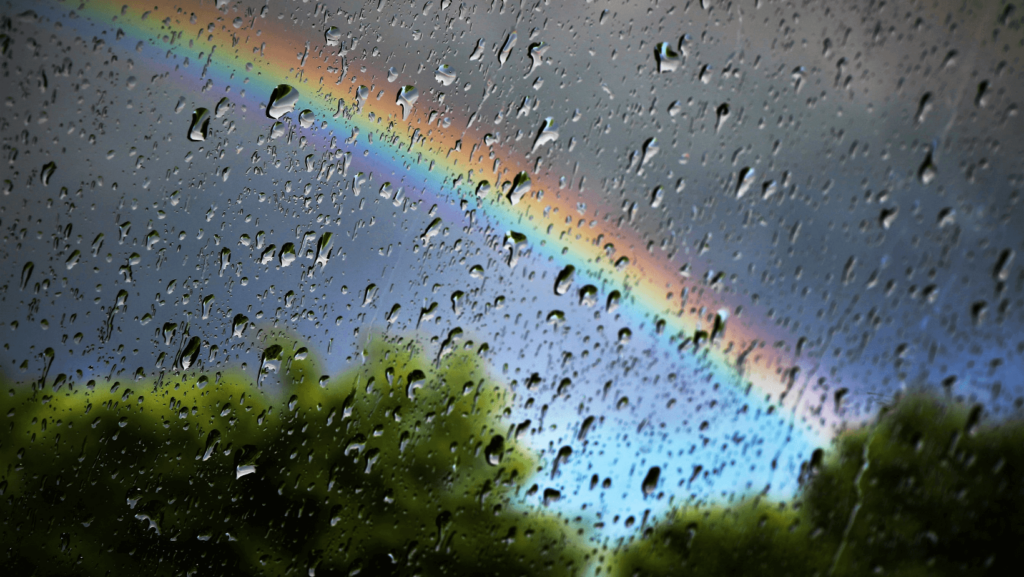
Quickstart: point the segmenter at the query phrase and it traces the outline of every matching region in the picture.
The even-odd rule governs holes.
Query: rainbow
[[[502,235],[512,231],[525,235],[530,251],[558,269],[574,266],[578,286],[591,282],[605,299],[614,289],[621,292],[621,306],[636,328],[656,336],[660,358],[677,359],[697,353],[698,365],[710,368],[717,379],[740,390],[754,391],[790,414],[790,428],[808,445],[824,445],[836,432],[830,403],[814,405],[814,395],[801,395],[825,369],[820,359],[798,359],[799,351],[788,345],[777,346],[779,329],[736,295],[709,282],[690,280],[713,275],[711,265],[694,256],[686,278],[668,253],[648,249],[646,240],[619,221],[623,211],[580,185],[565,187],[549,172],[536,173],[537,164],[501,142],[484,143],[491,122],[458,111],[432,116],[431,105],[422,96],[405,119],[394,97],[399,84],[382,83],[387,74],[383,57],[344,65],[336,47],[325,47],[324,31],[330,23],[346,27],[343,18],[323,13],[324,26],[301,30],[286,20],[218,8],[213,1],[184,8],[124,6],[123,1],[93,0],[80,6],[45,3],[33,9],[88,38],[102,31],[108,44],[139,51],[143,64],[158,72],[177,71],[185,87],[197,94],[210,82],[221,92],[230,84],[234,102],[247,105],[247,116],[272,124],[263,114],[269,97],[278,84],[292,84],[302,94],[292,120],[302,108],[314,111],[315,125],[301,132],[322,152],[334,145],[352,151],[344,142],[357,129],[357,145],[371,152],[368,156],[351,155],[346,179],[359,171],[387,175],[374,181],[374,188],[390,178],[412,198],[434,199],[444,220],[465,220],[459,199],[476,209],[477,226]],[[512,186],[520,172],[531,176],[531,191],[514,205],[498,190]],[[727,319],[725,332],[711,343],[717,316]],[[357,88],[362,85],[374,87],[358,107]],[[494,186],[485,196],[478,196],[478,184],[486,179]],[[324,170],[331,162],[339,173],[342,161],[321,159]],[[587,205],[586,220],[576,210],[580,201]],[[343,181],[339,174],[330,181],[340,186]],[[515,48],[526,53],[525,42]],[[798,360],[807,368],[797,371]]]

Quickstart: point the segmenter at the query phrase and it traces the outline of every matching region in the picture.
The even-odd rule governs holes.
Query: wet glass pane
[[[717,575],[1014,574],[1024,501],[1022,288],[1020,208],[1023,15],[1019,2],[664,2],[220,0],[136,3],[17,0],[0,9],[0,134],[4,159],[0,200],[0,539],[3,565],[18,575]]]

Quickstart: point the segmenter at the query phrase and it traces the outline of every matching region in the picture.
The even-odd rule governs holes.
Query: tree
[[[565,521],[545,512],[525,511],[509,502],[536,467],[535,458],[501,427],[498,420],[507,403],[505,388],[489,378],[473,351],[456,350],[437,363],[429,361],[412,341],[374,339],[365,344],[363,365],[335,378],[322,378],[318,360],[296,344],[291,355],[289,343],[268,343],[265,357],[271,367],[281,362],[282,395],[270,393],[242,371],[227,370],[214,374],[185,373],[159,382],[92,383],[72,389],[60,377],[46,388],[8,385],[0,406],[9,424],[0,440],[0,541],[16,574],[106,574],[211,575],[414,575],[567,575],[577,573],[584,561],[577,535],[568,531]]]
[[[1018,547],[1024,533],[1024,425],[1017,421],[980,428],[981,408],[950,404],[926,394],[912,394],[898,401],[871,424],[841,436],[831,454],[816,453],[807,467],[803,494],[789,507],[754,498],[734,508],[678,509],[668,521],[651,530],[644,538],[623,546],[612,563],[616,575],[869,575],[1009,575],[1017,571],[1024,558]]]

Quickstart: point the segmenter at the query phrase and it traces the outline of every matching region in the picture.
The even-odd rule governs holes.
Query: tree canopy
[[[0,405],[8,423],[1,438],[0,539],[5,545],[6,564],[20,574],[288,575],[419,574],[572,575],[584,565],[577,535],[564,528],[565,521],[545,511],[526,511],[509,503],[537,465],[536,457],[511,438],[499,418],[508,405],[507,388],[492,380],[473,351],[454,351],[436,364],[410,341],[375,338],[366,343],[362,365],[335,378],[321,378],[320,362],[296,342],[267,343],[266,363],[279,365],[282,394],[269,393],[244,372],[187,373],[157,381],[92,382],[72,388],[61,378],[32,387],[7,383]]]

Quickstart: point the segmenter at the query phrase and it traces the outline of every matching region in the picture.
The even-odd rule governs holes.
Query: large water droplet
[[[492,466],[499,466],[504,455],[504,437],[500,435],[494,435],[484,451],[487,463]]]
[[[499,52],[498,57],[499,63],[503,65],[510,56],[512,49],[515,45],[517,40],[517,33],[512,30]]]
[[[434,75],[435,79],[443,85],[448,86],[456,80],[456,73],[453,67],[444,63],[443,65],[439,66]]]
[[[218,119],[222,117],[229,113],[232,107],[232,103],[230,101],[227,97],[223,97],[218,102],[215,108],[215,115]]]
[[[736,193],[736,198],[741,198],[748,192],[754,181],[756,173],[755,169],[751,167],[745,167],[739,171]]]
[[[186,371],[197,362],[201,348],[201,340],[198,336],[193,336],[179,354],[176,364],[177,368],[182,371]]]
[[[525,195],[529,193],[531,189],[531,180],[529,176],[526,172],[521,172],[516,175],[511,189],[507,195],[508,199],[513,206],[519,203]]]
[[[652,137],[646,141],[643,146],[643,152],[638,170],[638,174],[642,173],[644,165],[646,165],[660,150],[657,139],[656,137]]]
[[[528,74],[533,72],[536,68],[542,64],[544,55],[549,48],[549,45],[542,41],[543,42],[537,42],[530,45],[528,51],[531,58],[531,67]]]
[[[49,161],[43,165],[40,174],[40,178],[43,185],[48,185],[56,169],[56,165],[54,161]]]
[[[555,122],[552,117],[546,117],[544,122],[536,138],[531,152],[536,150],[545,144],[556,141],[559,137],[558,126]]]
[[[336,26],[330,26],[325,32],[325,41],[327,46],[337,46],[341,43],[342,32],[340,28]]]
[[[299,92],[292,86],[285,84],[279,84],[272,92],[266,111],[267,117],[277,119],[293,110],[299,98]]]
[[[203,461],[207,461],[213,454],[221,440],[221,434],[219,430],[215,429],[208,434],[202,459]]]
[[[555,285],[554,290],[557,295],[563,295],[568,292],[574,279],[575,267],[571,265],[567,265],[558,275]]]
[[[67,270],[71,270],[79,261],[81,254],[79,250],[74,250],[71,254],[65,263]]]
[[[411,111],[413,106],[418,99],[419,95],[417,89],[411,85],[407,85],[400,89],[397,96],[396,103],[402,107],[402,116],[403,120],[407,119]]]
[[[476,46],[470,57],[470,61],[475,61],[480,59],[483,57],[485,48],[485,41],[482,39],[478,41]]]
[[[188,133],[188,139],[195,142],[204,141],[208,135],[210,118],[209,110],[205,108],[198,108],[193,111],[191,123]]]
[[[661,42],[655,46],[655,54],[657,59],[658,71],[661,73],[673,72],[679,68],[681,64],[681,59],[679,53],[674,50],[668,42]]]
[[[236,314],[233,319],[232,324],[232,336],[235,337],[241,338],[248,327],[249,319],[244,315],[240,314]]]
[[[294,244],[290,242],[283,245],[280,252],[280,264],[282,268],[286,267],[293,263],[297,258]]]
[[[275,344],[266,348],[261,355],[260,371],[258,377],[258,385],[261,384],[262,376],[271,371],[276,371],[279,369],[283,350],[280,345]]]
[[[653,494],[657,487],[660,476],[660,468],[655,466],[650,468],[642,483],[642,491],[645,496]]]

